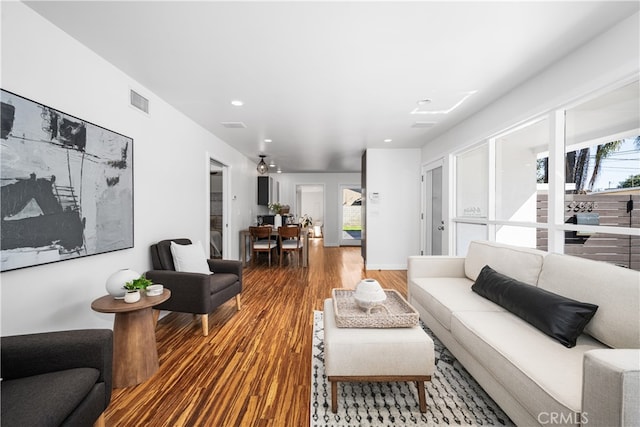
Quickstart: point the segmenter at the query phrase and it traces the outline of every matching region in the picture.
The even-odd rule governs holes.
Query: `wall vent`
[[[130,102],[132,106],[148,114],[149,112],[149,100],[144,97],[133,90],[130,90]]]
[[[220,122],[222,126],[223,126],[226,128],[246,128],[247,126],[242,122]]]

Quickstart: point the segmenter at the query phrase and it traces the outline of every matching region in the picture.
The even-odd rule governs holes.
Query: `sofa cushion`
[[[585,334],[580,336],[575,347],[569,349],[562,346],[523,320],[508,312],[459,312],[452,315],[451,330],[453,337],[492,374],[535,419],[543,412],[570,415],[581,410],[582,387],[582,362],[584,353],[594,349],[607,348],[603,344]]]
[[[566,255],[550,254],[545,258],[539,281],[539,287],[574,299],[591,302],[599,306],[598,310],[593,318],[587,325],[584,331],[604,343],[615,348],[640,348],[640,332],[638,326],[640,322],[640,272],[616,266],[611,264]]]
[[[77,368],[16,379],[2,381],[1,419],[3,425],[28,426],[51,425],[60,425],[88,394],[98,380],[100,373],[97,369],[89,368]]]
[[[472,287],[473,291],[505,308],[569,348],[575,346],[576,340],[599,307],[593,304],[580,302],[518,281],[510,277],[495,271],[490,266],[485,266]]]
[[[462,311],[505,311],[504,309],[490,301],[473,292],[471,288],[473,282],[466,278],[416,278],[411,281],[411,292],[412,298],[417,300],[424,307],[448,330],[450,329],[451,316],[453,312]]]
[[[475,281],[479,273],[485,265],[489,265],[496,270],[525,283],[536,286],[546,252],[540,251],[535,249],[521,248],[492,242],[480,241],[474,241],[470,243],[467,255],[465,261],[465,273],[468,278]]]

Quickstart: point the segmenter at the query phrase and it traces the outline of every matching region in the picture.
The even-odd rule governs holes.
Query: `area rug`
[[[324,369],[323,316],[322,311],[315,311],[312,355],[311,416],[310,425],[314,427],[396,426],[426,426],[449,425],[490,426],[514,426],[508,417],[425,325],[421,322],[423,329],[433,338],[435,350],[436,371],[431,381],[425,383],[428,410],[420,413],[415,382],[367,383],[338,383],[338,411],[334,414],[331,410],[330,384],[327,380]]]

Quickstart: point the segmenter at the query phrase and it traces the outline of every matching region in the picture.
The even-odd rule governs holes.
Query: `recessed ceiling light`
[[[383,141],[386,143],[388,143],[393,142],[391,141],[393,140],[388,138]]]
[[[267,139],[269,138],[263,140],[265,141],[263,142],[267,143],[271,143],[272,141],[272,139]]]
[[[279,167],[277,170],[278,175],[279,174],[283,172],[282,171]]]
[[[276,166],[273,160],[271,160],[269,164],[269,167],[274,167]]]
[[[240,100],[232,100],[230,104],[236,107],[240,107],[244,105],[244,102]]]

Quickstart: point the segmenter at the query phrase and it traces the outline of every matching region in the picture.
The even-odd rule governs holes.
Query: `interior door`
[[[448,238],[443,215],[443,172],[442,161],[439,161],[423,168],[423,205],[422,220],[423,226],[422,253],[425,255],[443,255],[446,251],[446,239]]]

